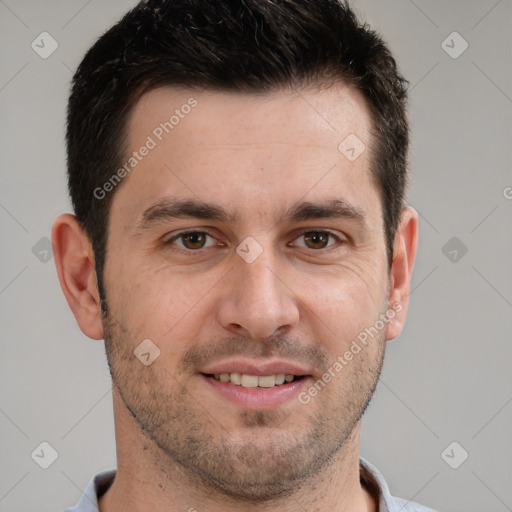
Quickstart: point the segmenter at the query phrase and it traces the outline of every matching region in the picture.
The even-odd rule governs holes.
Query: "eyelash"
[[[342,246],[347,244],[349,240],[342,239],[331,231],[324,229],[318,229],[304,228],[294,239],[294,241],[307,233],[326,234],[335,239]],[[206,231],[196,230],[190,230],[188,231],[181,232],[164,242],[165,247],[173,245],[175,241],[187,235],[195,233],[203,234],[215,240],[215,237]],[[313,249],[305,247],[300,248],[316,253],[321,252],[335,252],[341,249],[341,247],[334,249],[331,248],[335,243],[324,248],[317,249]],[[189,254],[199,253],[201,251],[210,247],[204,247],[197,249],[189,249],[185,247],[177,246],[179,250]]]

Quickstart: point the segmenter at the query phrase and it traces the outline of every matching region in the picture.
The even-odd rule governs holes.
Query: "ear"
[[[54,249],[54,259],[61,288],[81,330],[84,334],[93,339],[100,339],[104,338],[101,320],[101,309],[94,262],[94,255],[90,241],[88,237],[79,224],[75,216],[68,214],[62,214],[54,221],[52,231],[52,242]]]
[[[412,207],[406,207],[402,211],[400,223],[395,238],[393,259],[390,278],[388,303],[390,310],[395,311],[395,315],[392,320],[388,323],[386,334],[386,340],[392,340],[399,336],[402,330],[404,325],[409,302],[409,298],[411,278],[416,255],[418,240],[418,214]]]

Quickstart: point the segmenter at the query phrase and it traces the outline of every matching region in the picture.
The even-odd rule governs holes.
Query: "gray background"
[[[384,473],[394,494],[447,511],[512,511],[512,368],[512,266],[509,259],[512,252],[512,81],[511,0],[454,1],[366,0],[353,3],[362,16],[385,36],[411,86],[410,114],[412,133],[410,204],[420,213],[420,241],[407,324],[400,338],[390,343],[381,382],[363,423],[362,454]],[[71,75],[91,43],[135,2],[88,0],[0,0],[1,67],[0,84],[1,175],[0,206],[1,251],[0,288],[1,354],[0,361],[0,511],[55,511],[75,503],[93,473],[116,465],[111,390],[103,343],[87,339],[79,330],[58,285],[53,259],[45,249],[54,217],[70,208],[66,190],[64,134],[67,95]],[[49,32],[60,46],[51,56],[43,60],[30,46],[42,31]],[[30,455],[45,440],[58,452],[58,459],[44,471]],[[457,59],[450,56],[459,53],[464,44],[455,31],[470,45]],[[463,457],[465,449],[470,456],[455,470]]]

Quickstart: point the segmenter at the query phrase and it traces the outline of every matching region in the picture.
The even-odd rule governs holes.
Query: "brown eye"
[[[305,243],[308,248],[315,249],[323,249],[329,245],[330,233],[326,232],[317,232],[311,231],[313,232],[308,232],[303,235]]]
[[[206,240],[206,234],[199,232],[191,232],[193,233],[188,233],[181,235],[181,238],[184,246],[188,249],[200,249],[205,246]]]
[[[346,242],[345,238],[326,230],[310,230],[308,231],[304,231],[295,239],[291,245],[296,247],[300,247],[312,250],[319,250],[326,249],[337,244],[343,246]]]
[[[215,246],[215,238],[214,238],[206,232],[198,231],[181,232],[164,243],[167,245],[176,245],[180,248],[193,251]]]

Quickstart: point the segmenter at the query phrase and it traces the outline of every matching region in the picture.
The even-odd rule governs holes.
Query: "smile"
[[[304,377],[283,373],[259,376],[235,372],[233,373],[206,374],[207,377],[212,377],[217,380],[227,383],[229,383],[246,388],[254,388],[258,387],[263,388],[269,388],[282,385],[286,382],[286,384],[302,378]]]
[[[296,375],[284,373],[261,375],[246,374],[238,372],[224,373],[199,373],[202,381],[213,394],[212,398],[216,400],[227,401],[246,410],[269,410],[283,406],[287,402],[297,397],[312,381],[311,377],[307,375]]]

